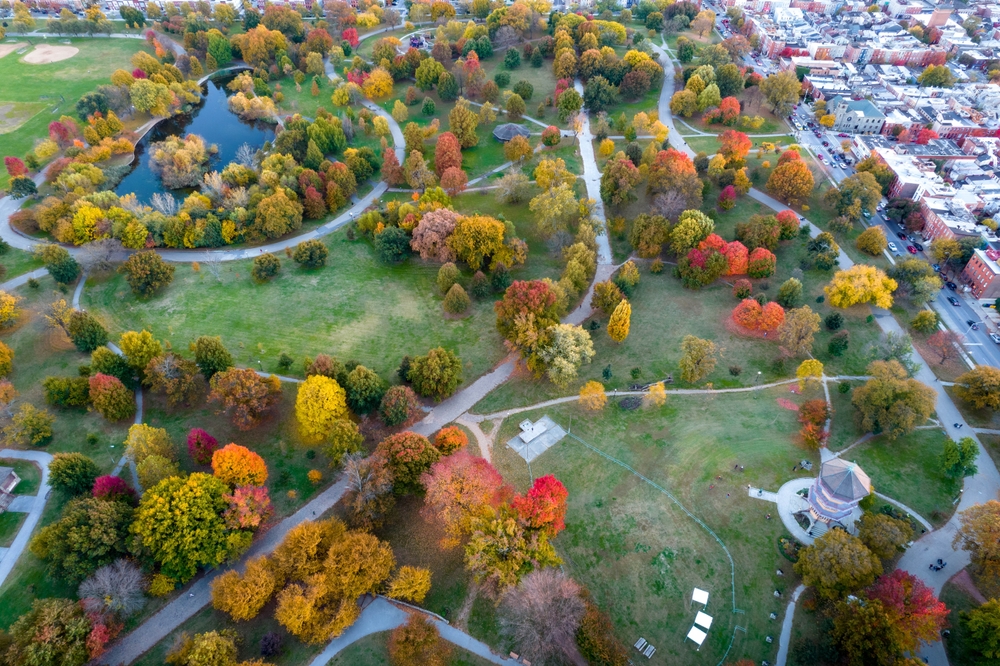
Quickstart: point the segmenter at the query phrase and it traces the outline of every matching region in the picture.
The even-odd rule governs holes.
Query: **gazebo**
[[[808,493],[809,514],[813,521],[823,523],[827,526],[840,525],[851,531],[854,522],[851,518],[861,500],[868,496],[872,491],[870,478],[856,463],[834,458],[821,465],[820,474],[810,487]]]
[[[525,127],[521,125],[513,123],[508,123],[497,126],[493,133],[494,137],[500,142],[505,143],[511,140],[516,136],[521,136],[526,138],[530,136],[529,130]]]

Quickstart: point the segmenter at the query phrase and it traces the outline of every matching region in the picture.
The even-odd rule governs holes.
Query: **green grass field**
[[[868,474],[876,490],[910,507],[937,527],[943,525],[954,511],[953,502],[961,488],[961,482],[948,478],[941,469],[940,457],[946,436],[940,430],[918,430],[891,442],[883,437],[874,438],[847,453],[844,458],[857,462]]]
[[[0,516],[0,547],[6,548],[10,546],[16,537],[21,525],[27,516],[26,513],[3,512]]]
[[[108,78],[115,69],[122,68],[130,69],[130,57],[139,50],[149,50],[144,41],[130,39],[79,38],[68,40],[80,52],[69,59],[45,65],[23,63],[21,54],[11,53],[0,60],[4,83],[0,95],[0,107],[9,102],[20,103],[40,103],[42,107],[29,117],[24,117],[19,127],[2,135],[3,154],[21,157],[33,148],[35,141],[46,137],[48,124],[63,115],[75,116],[75,103],[82,95],[108,82]],[[0,176],[0,187],[5,187],[10,179],[4,171]]]
[[[590,589],[599,605],[610,614],[620,639],[630,646],[641,635],[656,646],[666,664],[711,664],[721,660],[738,624],[748,633],[736,632],[735,642],[725,661],[773,659],[778,646],[764,641],[779,628],[767,619],[770,612],[780,613],[786,601],[773,597],[775,588],[787,594],[797,584],[790,563],[778,552],[777,539],[784,535],[780,521],[764,517],[774,507],[746,496],[746,484],[775,489],[792,477],[791,467],[805,457],[818,462],[818,455],[795,444],[796,413],[777,405],[781,398],[803,401],[783,388],[762,391],[757,397],[746,395],[669,396],[665,407],[625,412],[612,400],[601,413],[586,413],[576,404],[561,405],[514,416],[503,423],[493,449],[493,462],[521,492],[530,482],[525,462],[503,443],[517,432],[517,422],[546,414],[591,445],[620,460],[667,490],[725,543],[735,563],[735,607],[746,613],[733,614],[732,568],[725,552],[714,538],[659,491],[570,437],[565,439],[530,464],[534,478],[553,473],[569,489],[568,529],[553,541],[568,573]],[[690,595],[694,585],[711,592],[708,613],[716,619],[700,654],[685,637],[694,616]],[[744,465],[745,472],[732,472],[735,464]]]
[[[31,253],[14,248],[10,248],[5,252],[0,255],[0,264],[5,270],[1,280],[8,280],[41,267],[43,265],[41,261],[35,259]]]
[[[950,664],[965,664],[988,663],[980,660],[981,656],[972,650],[970,643],[971,638],[965,630],[960,615],[975,608],[979,605],[973,597],[967,592],[953,583],[949,582],[944,585],[939,599],[945,603],[950,612],[948,618],[949,637],[944,641]]]

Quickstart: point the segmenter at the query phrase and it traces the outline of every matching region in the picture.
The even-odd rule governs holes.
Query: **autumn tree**
[[[281,382],[273,375],[262,377],[251,369],[229,368],[212,376],[210,382],[211,392],[209,396],[209,402],[221,402],[223,412],[228,412],[235,426],[241,430],[250,430],[258,425],[267,411],[278,401],[281,393]]]
[[[607,162],[602,173],[600,190],[602,199],[604,203],[615,206],[621,206],[636,200],[635,188],[642,181],[642,175],[637,167],[626,157],[624,152],[619,152],[616,156]]]
[[[52,487],[71,496],[79,495],[90,492],[96,479],[100,473],[99,469],[94,461],[82,453],[74,452],[70,453],[56,453],[48,466],[49,476],[49,481]]]
[[[266,555],[248,559],[243,574],[231,569],[211,581],[212,604],[215,609],[227,613],[234,621],[250,620],[257,616],[262,608],[271,598],[275,592],[279,582]]]
[[[752,143],[747,135],[741,132],[734,130],[727,130],[717,137],[720,144],[719,153],[729,162],[744,160],[747,156],[752,146]]]
[[[171,460],[176,460],[177,456],[176,448],[165,429],[154,427],[141,423],[130,426],[124,445],[126,455],[137,464],[151,456],[159,456]]]
[[[544,330],[538,351],[539,371],[543,369],[547,377],[557,386],[566,387],[577,378],[579,369],[585,363],[589,363],[595,355],[590,335],[583,327],[569,324],[557,324]]]
[[[557,663],[570,660],[578,654],[575,639],[585,612],[585,606],[579,585],[557,568],[546,568],[533,571],[525,576],[519,583],[504,594],[500,607],[500,621],[501,631],[517,648],[520,653],[534,663]]]
[[[941,630],[946,626],[948,610],[935,596],[932,589],[926,586],[920,579],[901,569],[897,569],[881,577],[863,593],[869,601],[880,602],[891,618],[891,625],[896,636],[893,642],[898,644],[903,652],[916,653],[922,643],[932,643],[938,639]]]
[[[854,389],[851,402],[855,406],[857,423],[866,432],[884,433],[891,441],[908,432],[927,421],[934,409],[937,395],[933,389],[912,378],[908,378],[906,369],[896,360],[871,362],[866,372],[871,377],[865,384]]]
[[[832,600],[840,598],[849,593],[855,592],[871,584],[882,571],[882,566],[877,557],[857,538],[842,530],[830,530],[815,541],[813,545],[802,550],[798,561],[794,566],[795,571],[801,575],[805,584],[814,588],[819,597]]]
[[[796,158],[778,164],[769,177],[766,186],[767,190],[776,197],[790,204],[797,203],[808,199],[814,189],[814,178],[807,165],[795,151],[786,151],[793,154]]]
[[[163,260],[155,250],[147,250],[132,254],[117,270],[126,275],[126,279],[133,293],[139,296],[149,296],[167,285],[172,281],[175,268]]]
[[[250,535],[228,530],[221,515],[226,506],[224,496],[229,489],[222,481],[204,473],[194,473],[185,478],[175,477],[165,479],[144,493],[131,528],[134,539],[133,550],[137,555],[159,564],[161,573],[184,582],[193,577],[200,566],[215,566],[242,553],[250,544]]]
[[[997,411],[1000,407],[1000,369],[985,365],[977,365],[976,367],[958,377],[955,383],[955,390],[959,397],[977,409],[983,409],[987,408]]]
[[[655,160],[649,167],[649,174],[647,178],[647,192],[652,195],[662,194],[670,192],[675,193],[684,203],[684,210],[696,210],[701,207],[703,186],[692,161],[685,153],[672,149],[658,152]]]
[[[461,168],[462,162],[461,145],[453,132],[443,132],[438,136],[434,154],[435,172],[440,176],[449,168],[456,167]]]
[[[759,83],[759,87],[778,116],[788,116],[794,104],[798,101],[802,86],[794,72],[783,71],[778,73],[770,75]]]
[[[459,545],[462,539],[471,533],[473,519],[485,515],[488,508],[497,508],[513,491],[505,484],[501,475],[488,461],[471,455],[465,450],[448,456],[433,464],[421,478],[421,483],[426,491],[423,512],[427,518],[441,522],[446,536],[440,542],[441,548],[449,548]]]
[[[384,457],[393,475],[396,489],[402,491],[418,487],[420,478],[440,456],[440,452],[424,437],[413,432],[405,431],[394,435],[391,435],[380,442],[376,449],[376,454]]]
[[[532,359],[538,352],[541,333],[549,327],[559,323],[559,308],[556,294],[549,284],[540,280],[532,281],[515,281],[506,290],[503,298],[495,304],[494,308],[497,316],[497,329],[507,341],[509,347],[519,352],[523,358],[529,361],[529,368],[536,363]]]
[[[961,337],[953,331],[949,330],[938,330],[927,339],[926,343],[939,359],[939,364],[944,364],[948,359],[958,358],[958,349],[957,345],[961,343]]]
[[[627,337],[629,332],[631,313],[631,306],[629,302],[623,299],[614,310],[608,324],[608,335],[616,342],[622,343]]]
[[[478,145],[479,139],[476,129],[479,122],[479,115],[472,110],[468,101],[460,98],[449,114],[449,130],[457,139],[462,149],[471,148]]]
[[[90,389],[89,396],[94,409],[109,421],[119,421],[130,418],[135,414],[136,407],[133,392],[126,387],[118,378],[98,373],[91,376],[89,380]]]
[[[990,599],[984,604],[961,615],[962,625],[968,632],[974,651],[986,658],[993,659],[1000,658],[1000,599]]]
[[[701,339],[687,334],[682,340],[681,345],[682,356],[680,361],[681,377],[685,382],[696,383],[711,373],[715,369],[717,348],[713,342]]]
[[[193,362],[171,352],[150,358],[143,372],[144,378],[143,383],[153,391],[162,393],[166,395],[169,406],[174,407],[181,405],[192,405],[202,395],[202,386],[196,378],[198,371],[198,366]]]
[[[457,258],[465,262],[474,270],[478,270],[487,259],[497,254],[503,247],[505,228],[503,223],[492,217],[484,215],[461,216],[456,222],[454,231],[447,241],[449,247],[455,254]]]
[[[36,666],[81,666],[101,654],[108,635],[102,641],[100,633],[95,634],[93,625],[80,604],[70,599],[49,598],[36,599],[32,601],[30,610],[18,618],[9,628],[9,642],[5,648],[4,657],[6,663]]]
[[[465,558],[466,566],[487,594],[495,598],[501,596],[503,592],[515,585],[532,570],[561,563],[545,532],[529,529],[520,524],[514,511],[504,504],[498,509],[489,511],[487,516],[473,519],[471,536],[465,548]]]
[[[960,546],[969,552],[973,563],[978,568],[978,573],[984,576],[997,576],[1000,572],[1000,539],[996,538],[1000,530],[1000,501],[992,500],[970,507],[959,514],[960,526],[953,541],[953,546]]]
[[[397,426],[414,420],[419,411],[420,404],[416,395],[410,387],[397,385],[389,388],[384,395],[379,406],[379,415],[387,426]]]
[[[850,268],[838,271],[834,276],[830,284],[823,288],[829,300],[831,305],[835,307],[846,308],[859,303],[870,303],[878,307],[885,308],[891,307],[893,302],[892,293],[898,286],[896,281],[890,278],[881,270],[873,266],[862,264],[857,264]]]
[[[908,522],[880,513],[864,513],[858,524],[858,537],[866,547],[883,561],[888,561],[904,550],[913,536],[913,531]]]
[[[415,664],[430,666],[447,666],[451,661],[452,647],[442,639],[437,628],[425,615],[411,613],[406,623],[400,625],[390,633],[388,647],[391,666],[409,666]]]
[[[887,240],[881,226],[872,226],[860,234],[855,242],[858,249],[872,256],[879,256],[887,247]]]
[[[812,311],[808,305],[786,311],[784,320],[778,327],[779,343],[793,356],[807,355],[811,352],[814,340],[814,334],[820,330],[820,316]]]
[[[663,244],[668,240],[670,227],[668,221],[664,216],[642,213],[633,220],[629,235],[629,242],[641,258],[655,258],[661,253]]]
[[[206,380],[211,380],[215,374],[226,370],[233,366],[232,356],[222,343],[220,337],[200,336],[190,346],[195,355],[195,361]]]
[[[604,408],[607,401],[607,397],[603,385],[599,382],[592,380],[584,384],[580,391],[579,398],[580,404],[589,411],[598,411]]]
[[[431,586],[431,573],[429,569],[406,565],[399,568],[392,580],[386,593],[389,597],[418,604],[423,602]]]
[[[98,569],[128,554],[129,527],[133,519],[133,509],[127,503],[89,497],[81,497],[68,502],[58,520],[42,528],[30,543],[30,551],[47,564],[49,575],[73,583],[78,583]]]
[[[231,443],[220,449],[216,450],[213,454],[211,463],[214,476],[231,487],[244,486],[263,486],[268,478],[268,474],[266,464],[261,456],[245,447]]]
[[[531,488],[525,496],[518,495],[512,499],[511,506],[517,513],[520,521],[532,529],[542,530],[550,537],[554,537],[565,528],[565,520],[568,492],[563,484],[551,474],[535,479]]]

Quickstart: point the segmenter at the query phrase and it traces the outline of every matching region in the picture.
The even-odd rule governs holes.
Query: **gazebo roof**
[[[851,502],[859,501],[871,493],[871,481],[867,474],[855,463],[835,458],[823,464],[821,468],[820,479],[836,498]]]
[[[511,140],[516,136],[520,135],[526,138],[530,136],[529,130],[521,125],[513,123],[507,123],[497,126],[493,133],[495,138],[502,142],[507,142]]]

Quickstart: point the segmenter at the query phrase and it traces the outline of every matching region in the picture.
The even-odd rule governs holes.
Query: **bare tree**
[[[172,194],[168,193],[156,193],[152,195],[151,204],[154,209],[168,217],[173,216],[177,210],[177,203]]]
[[[521,580],[520,584],[506,592],[501,601],[500,610],[501,631],[512,639],[519,652],[533,663],[548,664],[568,663],[586,665],[576,646],[575,636],[585,612],[585,604],[580,595],[580,586],[560,570],[550,567],[531,572]]]
[[[518,203],[523,201],[527,198],[529,186],[528,178],[523,174],[516,170],[511,170],[497,181],[497,187],[495,195],[497,199],[500,203]]]
[[[252,168],[254,166],[256,158],[256,150],[247,143],[243,143],[237,150],[235,156],[235,161],[244,166]]]
[[[139,611],[145,603],[144,590],[144,577],[138,566],[126,559],[118,559],[111,564],[100,568],[80,584],[78,594],[86,611],[96,613],[111,612],[123,619]]]
[[[114,261],[125,256],[125,251],[121,241],[111,238],[103,238],[82,245],[81,263],[90,271],[107,271],[113,268]]]
[[[205,259],[201,262],[201,266],[217,279],[221,283],[222,263],[221,253],[216,251],[211,251],[206,254]]]
[[[510,26],[502,26],[497,31],[493,41],[495,44],[497,49],[501,49],[517,43],[520,39],[518,32]]]
[[[765,98],[763,91],[761,91],[759,86],[751,86],[745,90],[744,95],[745,110],[748,111],[758,112]]]
[[[229,190],[226,194],[223,200],[223,207],[230,211],[240,207],[247,207],[249,200],[249,191],[244,187],[238,187]]]
[[[383,21],[391,28],[393,28],[401,22],[401,18],[399,12],[392,8],[388,8],[383,13]]]
[[[681,213],[688,208],[687,204],[687,200],[680,192],[671,190],[665,193],[654,196],[653,207],[655,212],[671,220],[677,220]]]
[[[221,202],[226,192],[227,185],[223,180],[221,174],[217,171],[212,171],[205,174],[203,179],[204,183],[203,192],[211,199],[214,204]]]
[[[145,212],[144,207],[138,200],[134,193],[130,193],[120,197],[120,206],[125,210],[137,216],[141,215]]]
[[[348,482],[348,489],[345,497],[346,505],[352,513],[350,520],[351,524],[358,527],[375,527],[381,524],[382,519],[394,504],[393,487],[393,478],[383,458],[375,455],[364,457],[360,453],[346,454],[343,459],[345,476]]]

